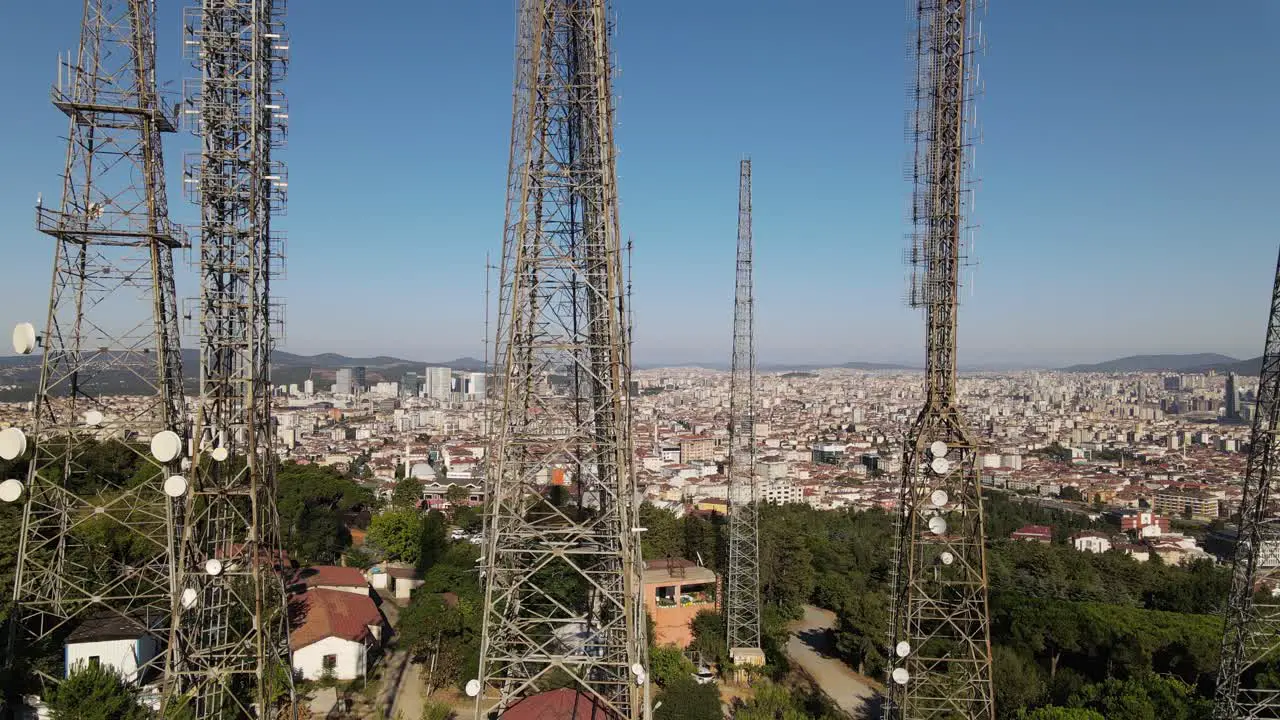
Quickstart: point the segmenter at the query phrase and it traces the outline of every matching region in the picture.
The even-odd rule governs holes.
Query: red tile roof
[[[298,571],[295,582],[305,583],[309,587],[327,586],[336,587],[365,587],[368,583],[362,571],[359,568],[327,565],[304,568]]]
[[[290,646],[294,651],[328,637],[336,637],[360,643],[374,637],[368,626],[378,626],[384,622],[380,611],[369,596],[350,593],[338,590],[313,589],[295,597],[291,602],[291,614],[296,625],[290,636]]]
[[[502,720],[614,720],[618,716],[589,694],[572,688],[562,688],[527,697],[510,706],[502,715]]]

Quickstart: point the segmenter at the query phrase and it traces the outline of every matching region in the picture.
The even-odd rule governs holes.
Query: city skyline
[[[1276,99],[1255,90],[1280,44],[1265,32],[1280,10],[1263,2],[1245,2],[1211,15],[1143,0],[1118,9],[1100,2],[1080,3],[1067,13],[1014,5],[990,17],[989,35],[999,38],[981,66],[993,89],[977,106],[991,141],[978,148],[977,243],[960,314],[960,364],[1055,367],[1145,353],[1220,352],[1243,359],[1260,355],[1275,248],[1264,209],[1278,187],[1263,171],[1280,159],[1280,150],[1264,133],[1280,113]],[[633,238],[637,363],[727,363],[730,352],[737,159],[750,152],[756,167],[757,341],[761,363],[923,362],[923,319],[903,304],[907,184],[904,180],[902,8],[813,5],[813,13],[768,13],[763,5],[716,2],[683,9],[677,25],[666,22],[668,6],[620,3],[618,130],[623,232]],[[331,351],[432,361],[482,355],[484,257],[498,255],[510,104],[512,18],[506,7],[399,5],[394,14],[338,16],[336,4],[318,2],[293,12],[290,143],[289,276],[279,284],[289,323],[283,349],[302,354]],[[58,48],[74,47],[77,3],[14,7],[14,20],[0,29],[11,110],[0,121],[8,161],[0,180],[0,234],[9,272],[0,326],[28,320],[43,328],[52,248],[31,226],[35,197],[55,203],[66,121],[47,101]],[[161,3],[159,73],[172,91],[191,73],[180,55],[180,3]],[[174,219],[191,223],[196,209],[180,199],[182,154],[195,146],[186,134],[165,147]],[[179,295],[195,295],[192,272],[179,272]]]

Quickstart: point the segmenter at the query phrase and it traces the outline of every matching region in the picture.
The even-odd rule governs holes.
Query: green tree
[[[375,516],[371,521],[367,538],[369,543],[381,549],[390,560],[416,564],[419,555],[423,522],[421,516],[413,509],[392,509]]]
[[[655,507],[649,503],[643,503],[639,511],[640,525],[647,530],[641,535],[643,555],[645,559],[661,559],[671,557],[679,557],[685,554],[682,538],[681,520],[677,519],[672,512]]]
[[[692,677],[686,675],[672,681],[664,690],[658,698],[661,704],[654,712],[654,720],[723,720],[719,691],[714,683],[698,684]]]
[[[391,499],[391,506],[395,508],[415,508],[422,499],[422,484],[418,479],[410,477],[398,479],[393,488]]]
[[[998,716],[1002,718],[1016,718],[1021,709],[1038,705],[1046,691],[1046,685],[1040,669],[1029,655],[1003,646],[998,646],[993,649],[993,661],[992,678],[994,686]]]
[[[786,687],[765,680],[752,685],[753,697],[737,708],[733,714],[734,720],[808,720],[812,716],[807,713],[802,703],[796,699]]]
[[[1094,710],[1082,708],[1067,708],[1055,706],[1048,706],[1026,712],[1018,720],[1108,720]]]
[[[686,658],[680,648],[673,646],[657,646],[650,648],[649,655],[650,673],[653,679],[661,686],[667,686],[679,678],[689,676],[696,671],[693,663]]]
[[[718,664],[723,665],[728,658],[725,619],[721,613],[708,610],[699,611],[690,624],[690,628],[694,637],[689,649],[702,654],[704,660],[713,661]]]
[[[305,465],[290,462],[281,464],[277,472],[277,506],[283,531],[285,548],[293,558],[303,563],[332,563],[352,544],[346,518],[373,504],[373,493],[329,467]]]
[[[423,520],[416,566],[419,573],[424,573],[443,557],[449,545],[447,521],[442,513],[436,510],[431,510]]]
[[[445,498],[451,505],[455,505],[466,502],[469,497],[469,491],[464,487],[460,485],[451,483],[446,490],[445,494]]]
[[[134,686],[126,682],[111,668],[103,665],[79,666],[48,695],[47,704],[54,720],[141,720],[149,714],[138,702],[138,691]]]

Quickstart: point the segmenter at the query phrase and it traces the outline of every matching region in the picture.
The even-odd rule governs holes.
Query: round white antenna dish
[[[210,454],[212,459],[216,462],[223,462],[229,457],[229,451],[224,447],[219,447],[212,450]]]
[[[211,576],[216,576],[221,574],[223,570],[223,565],[221,561],[217,559],[210,559],[206,561],[205,566],[206,573]]]
[[[637,686],[643,686],[645,683],[647,678],[645,673],[641,672],[635,676],[635,682]]]
[[[947,529],[947,524],[945,519],[939,516],[935,516],[930,519],[928,525],[930,532],[940,536],[946,533]]]
[[[900,641],[895,647],[895,652],[898,657],[903,658],[907,657],[910,653],[911,649],[909,642],[905,641]]]
[[[153,456],[160,462],[165,463],[170,462],[177,458],[181,452],[182,445],[181,438],[174,432],[167,429],[156,434],[151,440],[150,447]]]
[[[481,687],[481,682],[477,679],[470,679],[465,686],[465,692],[470,697],[475,697],[479,695]]]
[[[900,685],[904,685],[910,680],[910,675],[906,668],[899,667],[894,669],[891,674],[891,676],[894,682]]]
[[[930,466],[934,473],[941,475],[945,475],[950,469],[950,461],[943,457],[936,457],[931,461]]]
[[[14,350],[17,354],[24,355],[30,354],[36,348],[36,334],[34,326],[30,323],[24,322],[16,324],[12,336],[12,342]]]
[[[633,675],[639,676],[643,675],[645,671],[643,665],[639,663],[635,663],[631,665],[630,669]]]
[[[0,458],[7,460],[13,460],[25,453],[27,444],[26,436],[21,429],[12,427],[0,432]]]
[[[181,595],[181,603],[183,607],[188,609],[194,606],[198,599],[198,593],[196,589],[192,588],[185,588]]]
[[[945,551],[940,554],[940,559],[943,565],[947,565],[948,566],[954,563],[954,556],[950,551]]]
[[[14,502],[20,498],[23,490],[23,484],[18,479],[7,479],[0,483],[0,501],[8,503]]]
[[[94,427],[101,425],[104,420],[104,416],[103,413],[97,410],[90,410],[85,413],[84,417],[84,421],[87,426]]]
[[[946,443],[940,440],[938,441],[934,441],[929,447],[931,455],[935,458],[944,458],[948,453],[949,449]]]
[[[164,483],[164,490],[165,494],[172,498],[177,498],[183,496],[187,490],[188,484],[185,478],[179,475],[175,475],[166,479]]]
[[[930,502],[936,507],[942,507],[946,505],[949,499],[949,497],[946,491],[941,489],[933,491],[930,496]]]

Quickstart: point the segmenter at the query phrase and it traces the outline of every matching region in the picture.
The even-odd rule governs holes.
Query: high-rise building
[[[359,394],[369,389],[367,379],[367,374],[365,366],[357,366],[352,369],[352,393]]]
[[[486,392],[486,376],[484,373],[474,372],[467,374],[466,379],[467,384],[466,393],[477,398],[483,398]]]
[[[427,393],[431,398],[439,400],[448,400],[452,391],[452,369],[447,367],[430,367],[426,369],[427,385]]]
[[[419,391],[419,378],[418,373],[410,371],[405,373],[402,378],[400,385],[400,391],[403,396],[408,397],[414,397],[418,395]]]
[[[341,368],[337,370],[335,383],[333,387],[333,394],[353,394],[352,370],[348,368]]]
[[[314,382],[311,378],[304,381],[303,387],[304,395],[306,396],[310,396],[314,395]]]
[[[1225,401],[1225,418],[1229,420],[1235,420],[1240,419],[1239,404],[1239,396],[1235,373],[1229,373],[1226,380]]]

